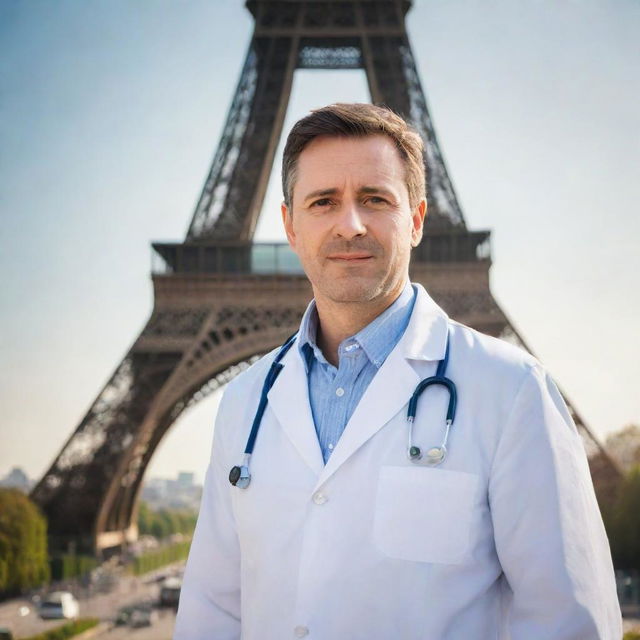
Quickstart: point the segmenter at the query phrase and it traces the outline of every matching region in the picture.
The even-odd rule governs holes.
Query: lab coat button
[[[306,627],[301,625],[299,625],[294,628],[294,634],[296,638],[302,638],[308,635],[309,631],[310,630]]]
[[[321,505],[326,503],[329,499],[324,494],[320,492],[315,492],[317,493],[314,493],[312,498],[314,503],[317,505]]]

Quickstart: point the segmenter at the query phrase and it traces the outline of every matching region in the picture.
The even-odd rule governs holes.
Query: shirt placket
[[[362,350],[357,343],[351,343],[345,347],[341,347],[339,356],[340,358],[339,367],[333,381],[333,392],[328,398],[331,418],[328,422],[327,429],[326,449],[323,453],[326,462],[330,456],[347,423],[348,416],[354,390],[354,384],[359,371],[364,364],[362,358],[363,354]]]

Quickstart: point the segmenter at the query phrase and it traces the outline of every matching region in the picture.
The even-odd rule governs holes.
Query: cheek
[[[313,259],[318,254],[319,248],[319,244],[317,240],[318,235],[313,233],[309,229],[305,229],[302,233],[296,233],[296,251],[301,259],[308,261]]]

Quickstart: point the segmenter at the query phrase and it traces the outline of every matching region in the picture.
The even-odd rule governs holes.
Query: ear
[[[412,215],[412,237],[411,241],[412,247],[416,247],[421,241],[423,233],[424,222],[426,218],[427,204],[425,199],[421,199],[414,209]]]
[[[288,241],[291,247],[295,250],[295,235],[293,227],[292,213],[289,208],[284,201],[281,204],[281,212],[283,224]]]

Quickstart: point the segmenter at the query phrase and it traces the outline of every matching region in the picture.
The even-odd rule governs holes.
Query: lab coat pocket
[[[477,509],[476,504],[480,477],[470,473],[417,466],[383,466],[380,471],[375,509],[373,533],[374,543],[381,552],[392,558],[432,563],[459,564],[469,558],[472,526]]]

